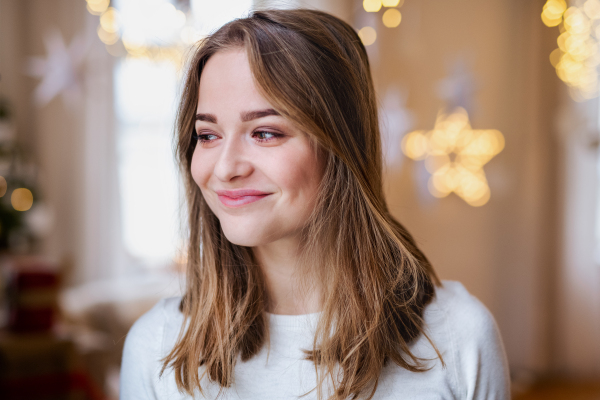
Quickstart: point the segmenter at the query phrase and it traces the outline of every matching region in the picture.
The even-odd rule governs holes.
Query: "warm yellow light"
[[[542,12],[541,17],[542,21],[546,26],[551,27],[557,26],[562,22],[562,18],[557,18],[553,19],[549,18],[548,17],[546,13]]]
[[[489,186],[485,185],[486,186],[482,186],[482,192],[472,196],[465,198],[468,204],[474,207],[479,207],[485,205],[489,200],[491,196],[490,189],[489,191]]]
[[[593,33],[592,29],[600,17],[600,0],[586,0],[582,6],[573,6],[565,9],[567,3],[563,0],[548,0],[543,9],[542,18],[547,25],[552,26],[562,17],[563,23],[559,25],[560,35],[557,40],[558,47],[550,55],[550,62],[555,67],[558,77],[569,86],[569,91],[573,100],[582,101],[596,97],[598,93],[598,77],[597,68],[600,64],[600,56],[598,48],[598,38],[600,38],[600,27],[596,26]]]
[[[383,15],[382,18],[383,23],[386,27],[391,28],[397,27],[401,22],[402,17],[401,12],[394,8],[389,8],[391,9],[386,10]]]
[[[110,33],[115,33],[119,31],[119,16],[118,12],[115,8],[111,7],[107,11],[102,14],[100,18],[100,24],[104,30]]]
[[[570,53],[571,53],[571,55],[575,54],[578,52],[578,48],[581,48],[584,44],[587,37],[583,37],[580,35],[572,35],[568,33],[565,36],[566,38],[564,42],[565,52]]]
[[[87,8],[90,13],[95,15],[99,15],[106,11],[110,4],[110,0],[87,0]]]
[[[440,154],[438,155],[434,155],[425,159],[425,166],[428,172],[433,173],[441,169],[447,165],[450,165],[450,158],[448,154]]]
[[[5,178],[1,176],[0,177],[0,197],[2,197],[6,194],[7,188],[7,182]]]
[[[428,140],[423,131],[414,131],[404,136],[402,140],[401,145],[403,152],[410,158],[415,160],[419,160],[425,158],[428,153],[428,146],[429,148]]]
[[[566,42],[570,35],[568,32],[563,32],[557,39],[557,43],[559,47],[563,52],[567,52],[566,46]]]
[[[359,30],[358,34],[363,44],[366,46],[372,45],[376,40],[377,36],[375,29],[369,26],[366,26]]]
[[[544,5],[543,10],[544,14],[546,14],[548,18],[553,19],[560,18],[567,9],[567,3],[563,0],[550,0]]]
[[[11,195],[11,203],[14,209],[18,211],[27,211],[32,207],[33,203],[33,196],[30,190],[24,188],[20,188],[14,190]]]
[[[442,198],[447,196],[453,191],[447,189],[441,182],[442,180],[435,176],[431,176],[428,181],[428,188],[430,193],[434,196],[438,198]]]
[[[377,12],[381,9],[382,5],[382,1],[380,0],[364,0],[363,3],[363,7],[365,11],[370,12]]]
[[[503,150],[505,144],[503,135],[497,130],[475,130],[471,128],[467,112],[462,108],[457,108],[451,113],[440,112],[437,117],[434,129],[430,131],[415,131],[408,134],[402,139],[402,150],[408,157],[416,160],[424,158],[426,170],[432,174],[428,184],[429,191],[436,197],[444,197],[453,191],[470,205],[477,206],[485,204],[489,199],[489,189],[483,168],[486,163]],[[450,155],[454,155],[453,162]]]
[[[102,26],[98,26],[97,32],[98,36],[102,42],[108,45],[111,45],[116,43],[119,39],[119,35],[116,33],[106,32],[108,31],[104,30]]]
[[[593,69],[600,65],[600,54],[596,53],[593,53],[589,58],[585,60],[585,66],[590,69]]]
[[[541,14],[541,18],[543,22],[546,26],[552,27],[557,26],[562,22],[563,16],[567,8],[567,3],[563,0],[548,0],[544,6]]]
[[[564,23],[566,31],[570,33],[575,35],[588,33],[591,27],[590,21],[587,17],[581,10],[576,7],[571,7],[564,13]]]
[[[147,48],[135,42],[129,41],[127,37],[125,35],[122,39],[123,44],[128,54],[134,58],[145,57],[149,54]]]
[[[451,151],[452,141],[448,134],[449,130],[441,128],[443,129],[434,129],[429,135],[431,151],[433,155],[445,154]]]
[[[404,0],[382,0],[382,5],[385,7],[395,7],[402,6],[404,2]]]
[[[453,190],[453,181],[452,176],[453,172],[453,167],[450,165],[446,165],[433,173],[429,180],[428,185],[430,191],[434,196],[439,197],[444,197],[450,194]]]
[[[583,8],[587,16],[592,19],[600,19],[600,0],[588,0],[584,3]]]

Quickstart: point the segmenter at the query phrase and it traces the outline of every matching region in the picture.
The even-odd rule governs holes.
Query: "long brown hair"
[[[373,397],[383,365],[389,361],[411,371],[424,371],[425,365],[411,351],[409,345],[424,332],[422,316],[424,308],[433,297],[438,280],[430,264],[406,229],[390,215],[385,202],[382,187],[382,160],[376,100],[366,51],[355,31],[348,24],[333,16],[319,11],[298,9],[255,11],[249,17],[232,21],[198,44],[188,70],[179,109],[177,153],[186,184],[186,193],[189,210],[189,248],[186,291],[180,307],[187,320],[175,347],[165,359],[163,369],[173,367],[178,387],[189,394],[202,389],[200,381],[206,377],[223,387],[232,385],[234,366],[238,356],[244,361],[257,354],[268,338],[268,321],[265,314],[266,292],[260,270],[250,248],[233,244],[227,240],[216,217],[209,208],[189,171],[196,142],[192,137],[202,71],[208,59],[219,50],[245,48],[257,87],[276,110],[309,134],[327,161],[315,209],[304,230],[302,266],[309,266],[313,278],[318,274],[323,293],[321,314],[312,349],[306,349],[307,358],[314,361],[318,377],[317,394],[322,397],[321,385],[327,377],[334,384],[333,399]]]

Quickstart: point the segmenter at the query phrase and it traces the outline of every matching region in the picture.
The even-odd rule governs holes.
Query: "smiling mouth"
[[[254,190],[241,189],[243,190],[220,190],[216,191],[216,192],[221,203],[227,207],[234,208],[241,207],[248,204],[253,203],[262,199],[266,197],[272,193],[268,193]]]

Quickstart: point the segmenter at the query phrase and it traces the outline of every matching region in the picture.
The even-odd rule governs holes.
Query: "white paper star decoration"
[[[82,37],[78,36],[73,39],[71,44],[67,47],[60,32],[55,29],[47,33],[44,37],[44,42],[48,57],[31,57],[26,70],[30,76],[41,78],[41,83],[35,88],[34,99],[38,106],[43,106],[50,102],[53,98],[61,94],[66,104],[71,105],[77,104],[81,98],[81,69],[88,47]]]

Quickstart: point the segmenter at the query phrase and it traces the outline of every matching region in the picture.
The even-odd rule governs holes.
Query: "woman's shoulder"
[[[174,297],[159,301],[154,307],[139,318],[131,328],[125,340],[121,371],[121,398],[133,399],[142,398],[158,398],[158,381],[163,365],[162,361],[172,347],[180,330],[183,320],[183,316],[179,309],[181,297]]]
[[[487,398],[502,399],[509,397],[509,382],[508,367],[504,348],[499,330],[494,318],[488,309],[459,282],[453,281],[443,281],[441,286],[436,289],[436,295],[425,311],[424,316],[426,331],[442,355],[448,370],[454,374],[459,386],[464,388],[469,398],[486,398],[484,394],[495,394]]]
[[[442,285],[436,288],[436,293],[431,305],[426,311],[426,319],[431,314],[443,312],[447,319],[446,322],[451,324],[456,330],[455,334],[466,334],[473,333],[473,329],[476,327],[478,332],[487,332],[491,329],[497,329],[494,319],[489,310],[458,281],[452,281],[444,280]]]
[[[184,320],[183,315],[180,310],[181,297],[172,297],[161,300],[151,309],[140,317],[131,328],[127,336],[125,344],[126,351],[128,346],[132,348],[152,349],[156,351],[157,355],[161,358],[165,356],[165,349],[170,350],[179,333]]]
[[[181,297],[171,297],[159,301],[148,311],[139,318],[134,324],[128,333],[128,337],[145,338],[151,337],[156,338],[156,334],[148,334],[152,332],[156,333],[156,329],[162,329],[166,326],[170,325],[174,323],[179,323],[183,320],[183,316],[180,310]]]
[[[441,286],[437,287],[435,296],[426,309],[424,315],[425,324],[430,334],[436,337],[437,341],[448,342],[452,345],[460,347],[462,352],[466,348],[485,346],[490,342],[501,342],[499,331],[493,316],[483,303],[471,294],[467,290],[459,281],[443,281]]]

